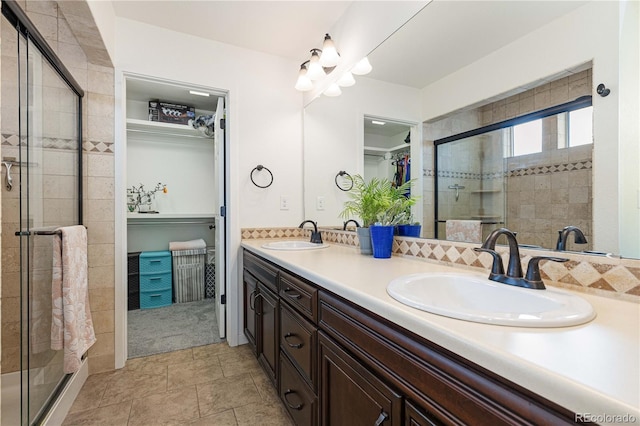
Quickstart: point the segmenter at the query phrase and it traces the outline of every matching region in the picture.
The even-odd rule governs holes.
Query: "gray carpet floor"
[[[176,304],[160,308],[128,311],[128,358],[134,358],[210,344],[220,342],[217,318],[214,299],[205,299],[200,301]]]

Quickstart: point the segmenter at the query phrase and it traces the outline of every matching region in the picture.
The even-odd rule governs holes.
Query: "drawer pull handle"
[[[150,297],[160,297],[163,295],[159,294],[151,294]]]
[[[150,263],[159,263],[162,261],[160,260],[149,260]]]
[[[389,415],[383,411],[382,411],[376,421],[375,420],[374,426],[379,426],[385,421],[388,419]]]
[[[290,390],[292,389],[288,389],[283,393],[283,398],[288,407],[295,410],[301,410],[304,405],[305,404],[301,403],[297,405],[293,405],[288,401],[287,396],[290,394],[295,394],[295,391]]]
[[[260,293],[256,293],[254,300],[254,310],[256,315],[262,315],[262,312],[257,310],[255,310],[255,303],[259,297],[263,297],[264,296]]]
[[[251,310],[254,311],[255,311],[255,297],[257,296],[256,291],[257,290],[255,290],[251,292],[250,297],[250,301],[249,305]]]
[[[287,339],[290,337],[294,337],[295,335],[291,333],[287,333],[284,335],[284,339],[288,346],[292,348],[299,349],[303,347],[303,343],[294,344],[290,343],[289,343]]]
[[[150,277],[149,280],[160,280],[163,278],[161,277]]]
[[[296,293],[289,294],[287,293],[293,290],[289,287],[287,287],[284,291],[288,297],[295,299],[300,299],[302,296],[300,294]]]

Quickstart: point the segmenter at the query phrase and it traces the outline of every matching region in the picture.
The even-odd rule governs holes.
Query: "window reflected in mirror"
[[[494,228],[505,227],[517,233],[519,244],[550,249],[555,247],[560,230],[569,225],[578,227],[586,236],[587,244],[576,244],[571,237],[567,245],[568,250],[579,251],[592,250],[592,166],[593,127],[591,97],[580,94],[575,101],[560,103],[502,120],[496,118],[507,118],[494,113],[508,108],[510,98],[474,111],[466,111],[448,120],[466,121],[464,132],[434,140],[433,207],[430,212],[425,209],[425,224],[430,213],[433,217],[433,238],[480,243]],[[473,121],[477,124],[489,123],[473,129]],[[585,76],[590,80],[590,70],[585,70]],[[514,95],[518,102],[522,95]],[[531,94],[535,97],[536,89],[532,89]],[[462,230],[470,231],[466,237]]]

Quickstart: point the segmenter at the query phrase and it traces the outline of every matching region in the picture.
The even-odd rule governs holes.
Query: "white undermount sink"
[[[402,276],[390,282],[387,287],[388,294],[403,304],[428,312],[453,318],[475,322],[491,324],[524,327],[561,327],[577,325],[591,321],[596,315],[592,305],[584,299],[568,292],[556,289],[534,290],[498,283],[476,274],[452,273],[426,273]]]
[[[284,241],[276,241],[267,243],[262,245],[262,249],[263,248],[275,250],[309,250],[320,249],[329,247],[329,244],[324,244],[312,243],[308,241],[292,240],[286,240]]]

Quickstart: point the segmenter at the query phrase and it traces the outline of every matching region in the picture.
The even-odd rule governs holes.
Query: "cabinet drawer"
[[[317,398],[287,358],[283,355],[280,359],[280,384],[279,395],[289,413],[297,426],[314,426],[318,424],[318,402]]]
[[[151,273],[160,273],[171,272],[171,253],[168,251],[159,251],[155,252],[142,252],[139,256],[139,270],[140,274]]]
[[[245,250],[243,258],[243,267],[256,277],[261,282],[273,291],[277,293],[277,280],[278,270],[273,266]]]
[[[139,286],[141,291],[167,290],[167,289],[171,290],[172,286],[172,280],[171,273],[160,273],[156,274],[143,274],[139,277],[140,282]]]
[[[299,278],[285,272],[281,271],[279,279],[280,296],[301,312],[305,316],[311,320],[314,324],[317,323],[317,308],[318,292],[315,287]]]
[[[143,291],[140,292],[140,309],[147,309],[168,306],[172,304],[172,292],[170,288],[166,290],[154,291],[147,292]]]
[[[281,304],[280,315],[280,347],[289,357],[301,372],[305,379],[316,389],[316,372],[317,332],[315,327],[285,304]]]

